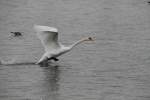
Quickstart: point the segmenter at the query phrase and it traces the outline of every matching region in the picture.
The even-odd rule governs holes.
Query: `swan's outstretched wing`
[[[37,33],[37,35],[41,41],[44,47],[46,52],[53,50],[54,50],[60,47],[60,46],[58,42],[58,30],[57,29],[53,27],[43,26],[38,25],[34,25],[34,28]]]

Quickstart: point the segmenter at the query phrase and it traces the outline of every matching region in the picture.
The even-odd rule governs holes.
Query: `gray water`
[[[5,63],[5,65],[0,65],[0,100],[150,100],[150,26],[150,5],[147,4],[146,0],[0,0],[0,56],[1,62]],[[58,28],[61,42],[68,45],[83,37],[90,36],[96,37],[96,41],[92,42],[83,43],[67,54],[60,57],[60,61],[51,63],[47,66],[43,66],[35,65],[34,62],[38,61],[44,52],[44,50],[32,27],[35,24],[53,26]],[[23,36],[21,37],[14,37],[10,35],[10,31],[17,31],[22,32]]]

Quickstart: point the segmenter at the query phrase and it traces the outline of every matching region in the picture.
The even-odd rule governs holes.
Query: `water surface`
[[[149,100],[150,98],[150,45],[150,27],[149,12],[150,6],[143,0],[0,0],[0,58],[2,62],[6,63],[6,65],[0,65],[0,100]],[[60,62],[49,64],[49,66],[41,66],[33,64],[40,58],[44,51],[43,47],[33,31],[32,26],[35,24],[54,26],[59,29],[60,41],[68,45],[81,38],[87,36],[96,36],[96,42],[90,42],[80,45],[67,54],[60,57]],[[18,31],[23,32],[23,37],[14,37],[10,36],[10,31]]]

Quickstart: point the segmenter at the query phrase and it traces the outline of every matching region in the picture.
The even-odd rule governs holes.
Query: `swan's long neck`
[[[80,40],[79,40],[71,45],[70,46],[71,49],[78,45],[79,44],[80,44],[85,41],[86,41],[86,39],[82,39]]]

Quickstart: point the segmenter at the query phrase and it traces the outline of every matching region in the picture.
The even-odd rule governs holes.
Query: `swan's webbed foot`
[[[47,59],[50,60],[58,61],[60,60],[55,57],[52,57]]]
[[[49,60],[59,61],[60,60],[55,57],[50,57],[52,58],[46,58],[45,60],[35,63],[43,67],[46,66],[48,66],[49,61],[48,63]]]
[[[51,58],[55,61],[59,61],[60,60],[54,57]]]

